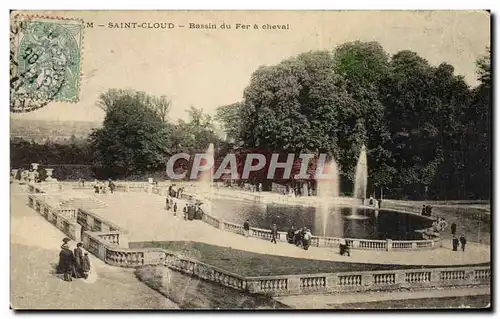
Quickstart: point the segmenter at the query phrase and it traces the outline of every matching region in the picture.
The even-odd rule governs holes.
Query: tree
[[[342,109],[339,115],[339,146],[341,155],[339,159],[343,174],[350,180],[349,185],[354,182],[356,164],[363,144],[367,146],[368,164],[370,182],[374,188],[392,183],[392,179],[395,174],[395,169],[392,165],[392,155],[389,149],[390,135],[385,119],[385,107],[379,98],[379,84],[389,74],[389,56],[378,42],[365,42],[355,41],[338,46],[334,51],[334,69],[336,73],[342,76],[346,84],[346,89],[348,93],[355,102],[351,107]]]
[[[245,103],[237,102],[232,104],[218,107],[216,111],[215,120],[219,121],[228,139],[237,143],[241,142],[240,139],[241,135],[242,119],[241,113]]]
[[[97,102],[97,106],[106,112],[110,109],[115,105],[117,100],[119,100],[124,96],[128,96],[133,97],[141,104],[148,107],[161,119],[163,123],[167,123],[167,116],[170,110],[171,106],[171,99],[164,95],[157,97],[146,93],[146,92],[126,90],[122,89],[109,89],[107,92],[101,93]]]
[[[472,99],[470,106],[466,112],[467,121],[465,138],[467,145],[467,161],[466,166],[470,184],[469,188],[472,196],[477,197],[490,198],[491,168],[491,143],[490,139],[491,129],[491,120],[490,122],[492,102],[491,77],[490,49],[487,47],[487,53],[476,61],[479,85],[472,90]]]
[[[169,99],[166,95],[162,95],[162,96],[153,98],[152,105],[153,109],[159,118],[165,123],[167,122],[167,117],[171,107],[171,99]]]
[[[169,137],[171,129],[163,121],[153,109],[150,104],[152,100],[146,95],[140,92],[120,90],[108,92],[101,96],[106,99],[100,101],[106,108],[106,114],[103,127],[94,131],[90,136],[90,140],[94,153],[94,164],[103,174],[114,178],[119,177],[126,177],[134,173],[144,173],[157,170],[163,166],[170,149]]]

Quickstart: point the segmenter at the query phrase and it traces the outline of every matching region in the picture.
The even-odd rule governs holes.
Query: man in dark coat
[[[250,228],[249,221],[248,219],[244,222],[243,227],[244,231],[244,235],[247,237],[249,237],[249,232]]]
[[[459,243],[459,240],[455,237],[457,236],[453,235],[452,243],[453,249],[453,251],[457,251]]]
[[[467,242],[464,233],[460,238],[460,242],[462,251],[465,251],[465,246]]]
[[[456,234],[456,227],[457,227],[456,223],[452,223],[451,228],[451,234],[454,235]]]
[[[82,243],[78,243],[76,248],[74,250],[75,273],[74,274],[75,278],[82,278],[84,277],[83,264],[83,256]]]
[[[73,253],[69,248],[68,244],[63,244],[61,247],[61,251],[59,255],[59,263],[57,267],[58,274],[59,273],[63,273],[64,275],[64,280],[67,281],[72,281],[72,275],[74,268],[74,257]]]
[[[424,205],[422,206],[421,215],[424,216],[426,215],[426,206]]]
[[[288,230],[287,238],[287,242],[290,243],[294,243],[294,241],[295,229],[293,225],[289,231]]]
[[[275,242],[274,243],[276,244],[277,243],[276,239],[278,234],[278,232],[276,224],[273,224],[271,228],[271,237],[272,235],[271,243]]]

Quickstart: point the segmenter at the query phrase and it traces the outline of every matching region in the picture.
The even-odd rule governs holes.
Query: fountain
[[[354,184],[354,192],[353,197],[355,201],[363,200],[362,204],[364,205],[364,201],[366,200],[367,182],[368,173],[367,168],[367,156],[366,149],[365,145],[362,145],[356,168]],[[352,214],[347,218],[356,219],[365,219],[368,217],[364,216],[357,215],[357,204],[352,209]]]
[[[327,227],[327,221],[329,213],[330,213],[331,199],[339,197],[339,187],[338,168],[335,159],[331,159],[324,167],[324,173],[332,176],[325,179],[317,179],[317,196],[320,204],[316,208],[316,215],[322,216],[323,232],[323,236],[325,236]]]
[[[202,200],[203,204],[203,210],[207,212],[211,212],[211,200],[213,197],[213,179],[214,171],[213,166],[208,170],[200,173],[200,177],[198,183],[200,187],[199,188],[200,193],[204,199]],[[210,143],[208,148],[205,154],[209,159],[210,157],[213,164],[214,162],[214,144]]]
[[[360,200],[358,199],[366,200],[367,182],[367,174],[368,176],[367,167],[367,158],[366,149],[365,145],[363,145],[359,156],[356,168],[354,186],[354,198]]]

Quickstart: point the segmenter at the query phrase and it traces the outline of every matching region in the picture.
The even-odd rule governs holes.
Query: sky
[[[171,11],[53,11],[49,12],[36,12],[45,16],[78,18],[94,23],[94,28],[85,28],[82,47],[80,100],[75,103],[54,102],[34,112],[10,115],[14,119],[32,119],[67,121],[103,121],[104,113],[96,105],[99,95],[111,88],[131,89],[148,92],[155,95],[167,95],[172,99],[171,119],[187,118],[186,111],[191,105],[212,114],[218,106],[226,105],[242,100],[243,92],[252,74],[259,66],[276,64],[284,59],[312,50],[332,50],[338,45],[352,41],[378,41],[390,55],[402,50],[415,51],[435,66],[445,61],[455,66],[455,74],[463,75],[470,85],[476,85],[475,60],[486,52],[486,47],[490,45],[490,15],[483,11],[254,11],[201,11],[195,12]],[[109,28],[107,24],[123,22],[174,23],[174,29],[129,29]],[[264,30],[260,27],[265,24],[276,25],[290,25],[288,30]],[[217,29],[189,29],[189,23],[202,24],[215,24]],[[249,30],[235,29],[237,23],[250,25]],[[219,29],[222,23],[233,25],[231,30]],[[257,30],[253,28],[254,24],[260,26]]]

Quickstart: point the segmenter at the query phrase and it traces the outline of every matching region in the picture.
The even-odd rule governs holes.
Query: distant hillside
[[[10,124],[10,129],[11,139],[17,139],[21,138],[27,140],[33,140],[38,143],[43,143],[49,139],[54,142],[62,142],[69,141],[73,136],[77,139],[87,138],[93,129],[98,128],[103,124],[99,122],[64,121],[32,120],[27,120],[11,119]]]

